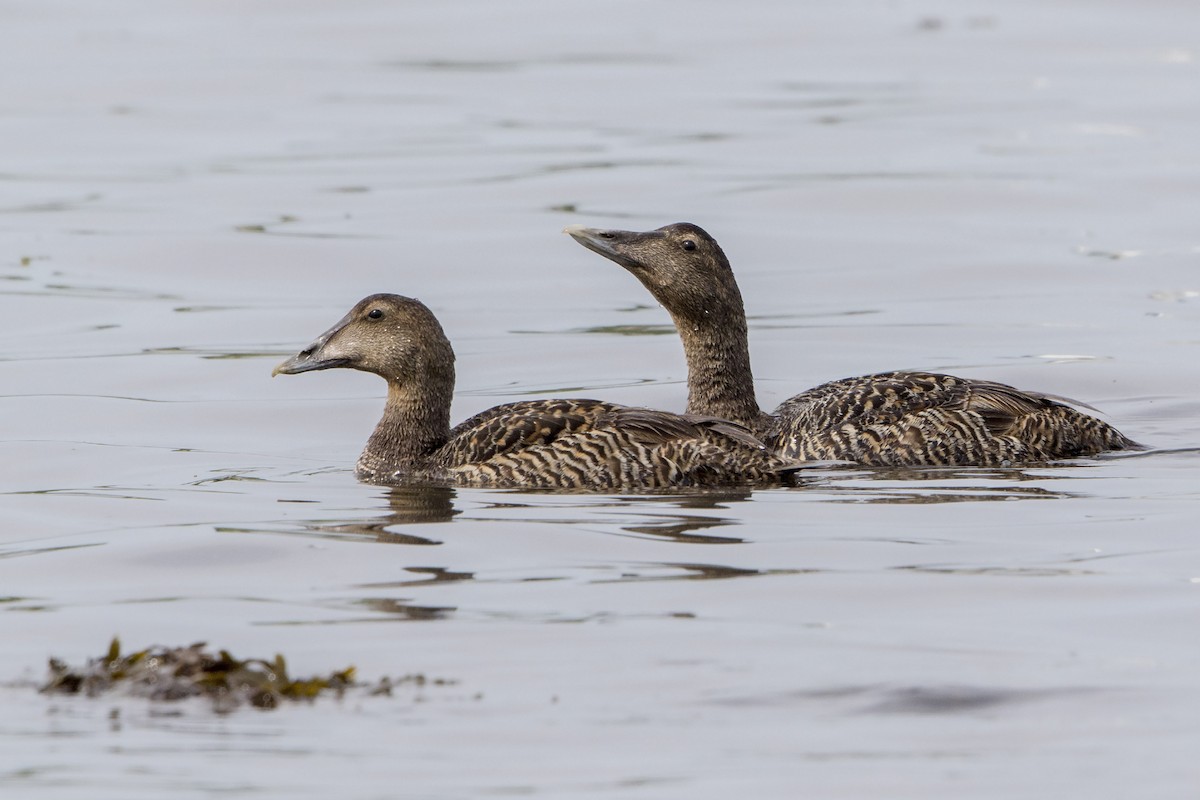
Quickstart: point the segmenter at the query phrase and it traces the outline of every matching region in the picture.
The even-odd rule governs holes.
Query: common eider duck
[[[379,375],[388,382],[385,412],[357,462],[356,472],[362,480],[386,484],[425,479],[477,486],[623,490],[786,482],[797,465],[772,454],[743,426],[706,415],[681,415],[584,399],[555,399],[524,401],[493,407],[451,429],[449,419],[455,377],[454,352],[435,315],[419,300],[392,294],[375,294],[362,300],[342,319],[299,353],[275,367],[273,375],[337,368],[357,369]]]
[[[764,414],[755,399],[742,297],[726,255],[711,236],[694,224],[678,223],[647,232],[597,229],[574,224],[563,229],[577,242],[630,271],[669,312],[682,339],[688,367],[688,413],[719,416],[746,425],[784,458],[842,460],[873,466],[915,466],[930,465],[999,466],[1036,463],[1095,454],[1110,450],[1143,449],[1111,426],[1068,405],[1077,401],[1021,390],[1000,383],[915,371],[889,372],[833,381],[808,390],[783,402],[771,415]]]

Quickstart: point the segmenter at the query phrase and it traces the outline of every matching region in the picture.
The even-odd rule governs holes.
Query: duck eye
[[[367,316],[369,319],[376,320],[383,318],[384,313],[380,308],[375,308],[368,312]]]
[[[692,251],[696,249],[696,243],[692,240],[688,239],[682,241],[681,245],[683,249],[688,251]]]

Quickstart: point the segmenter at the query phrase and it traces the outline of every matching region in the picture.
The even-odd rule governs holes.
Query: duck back
[[[996,466],[1047,461],[1141,447],[1108,424],[1069,406],[1063,399],[1019,390],[1005,384],[923,372],[890,372],[828,382],[781,403],[762,432],[765,441],[783,457],[798,459],[841,459],[869,465],[888,466],[925,465]]]

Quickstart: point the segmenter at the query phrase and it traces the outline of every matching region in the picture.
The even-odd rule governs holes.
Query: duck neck
[[[388,380],[388,397],[383,416],[368,441],[359,461],[359,471],[370,473],[410,471],[424,466],[449,437],[450,404],[453,388],[453,375],[451,371],[448,385],[443,381],[425,381],[416,386],[403,384],[393,380]]]
[[[708,309],[697,319],[676,318],[675,323],[682,339],[688,366],[688,413],[722,417],[754,428],[761,420],[762,414],[755,397],[748,345],[747,326],[739,300],[736,309]]]

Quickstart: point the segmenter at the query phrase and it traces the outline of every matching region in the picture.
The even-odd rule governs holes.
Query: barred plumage
[[[678,223],[647,232],[594,229],[573,225],[564,230],[581,244],[631,271],[670,313],[682,338],[689,371],[688,413],[717,415],[746,425],[784,458],[838,460],[884,466],[957,465],[993,466],[1039,462],[1141,447],[1111,426],[1070,406],[1070,401],[993,382],[922,372],[891,372],[833,381],[806,391],[782,403],[770,416],[761,411],[755,398],[749,355],[746,320],[741,295],[727,258],[713,238],[694,224]]]
[[[275,368],[275,375],[341,367],[369,371],[388,381],[388,399],[383,416],[358,460],[357,472],[361,479],[386,484],[425,479],[480,486],[605,490],[654,489],[787,482],[798,465],[772,453],[746,427],[721,419],[698,415],[680,415],[584,399],[531,400],[501,405],[480,413],[450,429],[449,415],[454,383],[454,353],[435,316],[419,300],[384,293],[363,299],[339,322],[307,348]]]

